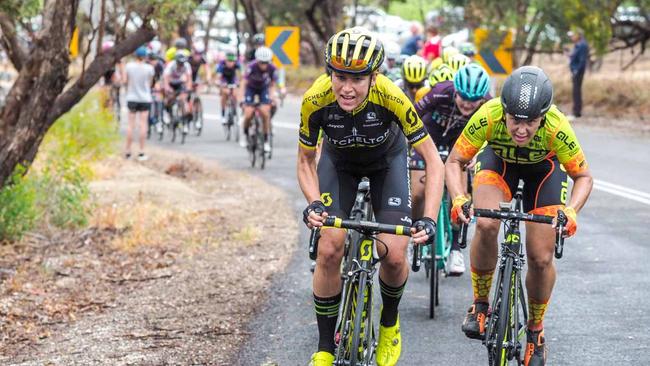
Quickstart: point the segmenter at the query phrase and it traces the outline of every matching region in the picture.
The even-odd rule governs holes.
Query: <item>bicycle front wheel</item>
[[[365,360],[364,359],[366,351],[368,345],[362,341],[365,336],[365,306],[367,302],[368,291],[367,290],[367,272],[361,272],[359,276],[359,280],[355,296],[354,311],[353,332],[350,344],[350,365],[357,365],[359,361]]]
[[[511,308],[514,304],[514,296],[515,292],[513,288],[516,284],[514,280],[513,266],[513,262],[512,258],[507,258],[504,268],[502,278],[499,303],[497,313],[498,318],[495,324],[497,329],[489,333],[495,334],[494,344],[492,348],[491,358],[494,362],[494,366],[503,366],[508,364],[509,353],[510,349],[510,339],[512,334],[510,324],[512,323],[511,316],[512,313]]]
[[[431,272],[429,277],[430,287],[429,315],[430,319],[435,319],[435,308],[438,304],[438,285],[439,269],[437,264],[436,253],[436,244],[432,243],[430,246],[430,264],[429,264]]]
[[[197,96],[194,102],[193,116],[193,120],[196,131],[197,136],[200,136],[202,131],[203,123],[203,110],[202,103],[201,99]]]

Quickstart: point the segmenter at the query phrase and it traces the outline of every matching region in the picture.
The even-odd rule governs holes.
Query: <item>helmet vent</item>
[[[531,99],[533,85],[529,83],[524,83],[521,88],[520,97],[518,103],[518,109],[521,110],[526,110],[529,108],[529,104]]]

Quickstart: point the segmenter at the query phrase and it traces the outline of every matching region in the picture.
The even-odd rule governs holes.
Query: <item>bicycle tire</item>
[[[266,156],[267,154],[264,149],[264,137],[262,132],[261,134],[259,130],[257,134],[258,142],[258,146],[261,147],[257,150],[259,151],[260,169],[264,169],[265,168]]]
[[[194,101],[193,118],[194,125],[197,131],[197,136],[200,136],[202,131],[203,121],[203,115],[202,102],[198,95]],[[200,121],[200,127],[196,127],[198,121]]]
[[[183,116],[182,119],[181,126],[182,124],[181,139],[181,144],[185,144],[187,134],[189,133],[187,132],[186,132],[189,128],[188,126],[187,117]]]
[[[429,308],[429,319],[435,319],[435,308],[437,304],[437,292],[439,271],[437,266],[436,253],[436,243],[432,243],[430,246],[431,257],[430,262],[431,273],[429,277],[429,287],[430,291]]]
[[[366,304],[366,288],[367,272],[360,272],[359,277],[358,284],[356,288],[356,303],[354,303],[354,320],[353,333],[351,341],[350,354],[350,365],[357,365],[359,360],[363,359],[363,353],[365,346],[361,341],[362,324],[365,320],[363,315]]]
[[[335,364],[343,364],[347,361],[349,361],[349,355],[347,346],[349,337],[350,322],[352,321],[353,301],[353,296],[349,295],[354,293],[355,282],[349,278],[344,284],[342,295],[343,302],[341,303],[342,307],[339,315],[336,329],[339,336],[338,341],[338,345],[335,354]]]
[[[503,272],[501,287],[501,297],[498,312],[496,335],[496,341],[493,348],[494,354],[494,365],[499,366],[507,365],[508,359],[508,349],[503,345],[509,340],[511,331],[510,327],[511,321],[510,316],[512,312],[510,311],[513,301],[514,291],[512,282],[513,272],[513,259],[507,257]]]

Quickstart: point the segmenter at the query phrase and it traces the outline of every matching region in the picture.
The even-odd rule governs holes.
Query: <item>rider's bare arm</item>
[[[449,194],[452,199],[464,195],[466,186],[463,180],[463,169],[472,159],[468,159],[461,154],[457,149],[455,145],[445,163],[445,181]],[[468,223],[469,221],[462,212],[459,212],[459,217],[463,222]]]
[[[320,199],[319,184],[316,167],[316,149],[308,148],[303,146],[299,146],[297,168],[298,181],[302,191],[307,201],[312,202]]]
[[[573,179],[574,183],[571,193],[571,197],[570,201],[566,206],[574,208],[578,213],[586,202],[591,192],[593,185],[593,178],[589,170],[588,170],[575,174],[570,174],[571,178]]]
[[[434,219],[436,218],[440,207],[440,197],[442,197],[444,182],[444,166],[440,157],[437,149],[431,138],[427,138],[420,143],[414,146],[415,150],[424,158],[426,166],[425,171],[427,178],[425,182],[425,197],[424,216]]]

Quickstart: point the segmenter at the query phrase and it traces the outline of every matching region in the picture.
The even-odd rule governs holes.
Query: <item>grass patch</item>
[[[302,65],[295,70],[292,70],[286,74],[286,82],[288,91],[294,94],[302,96],[309,88],[319,76],[325,72],[325,68],[323,67],[311,65]]]
[[[19,167],[8,183],[0,191],[0,241],[12,241],[20,239],[25,233],[37,226],[64,228],[78,228],[86,225],[92,205],[89,199],[88,181],[92,176],[91,163],[107,156],[115,151],[119,137],[111,116],[101,106],[98,93],[94,92],[89,94],[74,108],[55,122],[44,138],[35,161],[26,175],[24,167]]]

